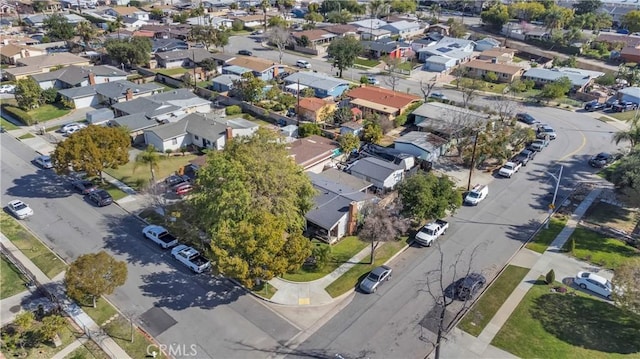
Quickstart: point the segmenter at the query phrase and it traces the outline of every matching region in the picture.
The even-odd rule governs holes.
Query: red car
[[[187,183],[185,183],[175,187],[175,191],[176,195],[181,196],[185,195],[189,193],[193,190],[193,186]]]

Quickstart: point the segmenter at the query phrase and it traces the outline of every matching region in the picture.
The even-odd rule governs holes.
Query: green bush
[[[240,106],[236,105],[234,105],[226,107],[225,112],[225,114],[229,116],[232,115],[241,114],[242,112],[242,110]]]
[[[284,111],[286,109],[285,105],[284,105],[280,103],[275,103],[275,104],[272,109],[272,110],[277,111]]]
[[[34,124],[34,121],[31,115],[25,111],[17,107],[6,105],[2,106],[2,110],[10,115],[10,116],[26,125],[30,125]]]
[[[329,262],[331,258],[331,247],[325,244],[321,244],[313,247],[312,251],[312,255],[315,259],[314,266],[317,269],[321,269],[325,267]]]
[[[367,84],[369,83],[368,78],[368,76],[364,75],[362,75],[360,79],[360,83],[363,84]]]
[[[546,274],[545,279],[546,283],[549,285],[553,284],[555,280],[555,273],[553,269],[552,269]]]

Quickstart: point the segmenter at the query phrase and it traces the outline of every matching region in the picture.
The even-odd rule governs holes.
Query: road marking
[[[587,141],[586,140],[586,136],[585,138],[584,132],[580,131],[579,130],[577,127],[575,127],[579,132],[581,134],[582,138],[582,142],[580,146],[575,150],[567,154],[559,159],[558,162],[563,161],[567,158],[574,155],[575,154],[580,151],[585,147]]]
[[[299,298],[299,305],[309,305],[310,303],[310,298]]]

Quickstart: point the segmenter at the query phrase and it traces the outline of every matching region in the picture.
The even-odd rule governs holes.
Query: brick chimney
[[[347,234],[349,235],[353,235],[356,231],[357,224],[358,206],[357,202],[354,201],[349,204],[349,209],[347,223]]]
[[[133,99],[133,92],[129,87],[126,91],[126,100],[129,101]]]
[[[226,140],[231,140],[233,137],[233,129],[231,127],[227,126],[226,128],[225,135]]]
[[[96,84],[95,77],[95,73],[91,72],[89,72],[88,77],[89,85],[94,85]]]

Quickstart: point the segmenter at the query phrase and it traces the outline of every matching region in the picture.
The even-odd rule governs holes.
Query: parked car
[[[535,120],[535,118],[529,114],[527,113],[519,113],[515,115],[517,120],[529,125],[532,125],[537,123],[540,121]]]
[[[186,175],[171,175],[165,179],[165,184],[169,187],[174,187],[184,183],[190,182],[190,177]]]
[[[301,68],[305,68],[307,69],[311,68],[311,64],[308,61],[304,60],[297,60],[296,62],[296,66]]]
[[[628,101],[621,101],[611,107],[614,112],[622,112],[639,109],[638,108],[638,104]]]
[[[0,93],[6,93],[11,94],[15,92],[15,85],[7,84],[0,86]]]
[[[605,103],[601,103],[595,100],[585,104],[584,109],[587,111],[591,112],[600,110],[604,110],[606,106]]]
[[[179,185],[174,188],[175,194],[179,196],[183,196],[189,193],[193,190],[193,186],[191,184],[187,183],[184,183]]]
[[[98,188],[97,187],[94,183],[89,180],[85,179],[80,179],[71,182],[72,187],[79,192],[84,195],[88,194],[96,190]]]
[[[455,287],[455,294],[458,299],[465,301],[473,299],[486,283],[486,280],[484,276],[478,273],[471,273],[464,278],[463,278],[458,281]]]
[[[105,190],[99,189],[93,191],[88,194],[88,199],[95,203],[97,206],[101,207],[109,205],[113,203],[113,199],[109,193]]]
[[[504,177],[511,178],[513,174],[514,174],[519,171],[520,167],[521,169],[522,163],[520,162],[515,162],[509,161],[504,164],[500,169],[498,173],[499,175]]]
[[[195,273],[202,273],[211,267],[211,263],[195,249],[191,247],[184,245],[178,245],[172,249],[171,253],[174,258],[182,263]]]
[[[36,165],[44,169],[52,169],[53,167],[51,159],[51,157],[47,155],[42,155],[35,157],[34,162]]]
[[[239,50],[238,53],[240,55],[249,56],[253,56],[253,53],[251,51],[247,50]]]
[[[464,203],[475,206],[476,205],[483,200],[488,196],[488,185],[476,185],[468,192],[464,199]]]
[[[166,249],[178,245],[178,240],[175,236],[171,234],[163,227],[156,225],[147,225],[142,231],[143,235],[157,244],[164,249]]]
[[[429,95],[429,98],[435,99],[443,101],[448,99],[443,93],[439,92],[434,92]]]
[[[25,203],[19,200],[13,200],[8,203],[7,207],[8,211],[18,219],[24,219],[34,214],[34,211]]]
[[[359,284],[359,289],[365,293],[370,294],[376,292],[378,287],[381,283],[390,279],[391,277],[392,269],[387,266],[383,265],[373,269]]]
[[[368,84],[375,85],[377,85],[381,82],[374,76],[368,76],[367,79]]]
[[[82,124],[78,124],[77,126],[69,127],[66,132],[63,133],[63,136],[69,136],[79,131],[84,128],[86,128],[86,125]]]
[[[418,244],[423,245],[429,247],[439,236],[444,235],[449,227],[449,223],[447,221],[436,219],[435,221],[427,224],[415,235],[415,240]]]
[[[64,134],[71,130],[75,128],[79,128],[80,126],[80,124],[76,122],[72,122],[64,125],[59,129],[59,132]]]
[[[549,142],[548,140],[544,139],[537,139],[535,140],[529,144],[528,149],[532,150],[533,151],[537,151],[537,152],[541,151],[546,147],[548,146]]]
[[[558,137],[555,131],[551,126],[546,125],[542,125],[537,128],[537,138],[547,138],[547,135],[550,140],[554,140]]]
[[[585,290],[589,290],[610,300],[611,300],[613,291],[612,285],[610,281],[602,277],[590,272],[582,271],[578,272],[573,282],[582,289]]]
[[[518,161],[522,163],[522,166],[526,166],[529,161],[533,159],[532,154],[535,154],[535,152],[530,150],[525,149],[516,155],[512,160],[518,162]]]
[[[601,152],[589,160],[589,164],[593,167],[598,168],[602,168],[609,165],[610,164],[614,161],[615,161],[615,157],[614,156],[610,154],[605,152]]]

